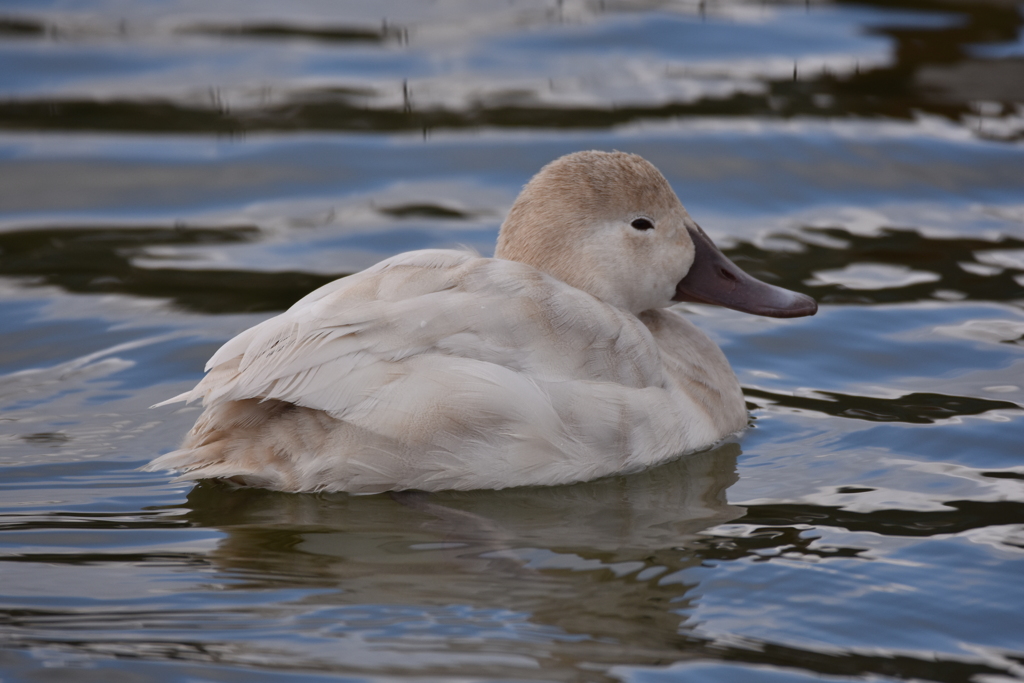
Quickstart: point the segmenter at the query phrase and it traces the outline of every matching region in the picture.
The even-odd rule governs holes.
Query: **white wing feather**
[[[330,284],[296,303],[291,309],[238,335],[220,348],[207,364],[208,376],[183,398],[189,401],[202,399],[204,404],[251,398],[275,399],[325,411],[340,420],[387,383],[406,373],[408,360],[432,355],[443,367],[449,358],[470,358],[549,380],[584,378],[640,387],[662,382],[657,349],[645,328],[618,311],[523,264],[476,257],[467,253],[437,250],[406,253],[357,275]],[[571,335],[558,335],[558,322],[576,332]],[[633,349],[632,362],[623,363],[622,349]]]

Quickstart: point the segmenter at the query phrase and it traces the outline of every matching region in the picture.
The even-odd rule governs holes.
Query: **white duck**
[[[745,427],[747,418],[740,386],[720,348],[670,306],[680,301],[706,302],[777,318],[812,315],[818,307],[811,298],[753,280],[726,258],[692,220],[659,170],[637,155],[591,151],[571,154],[546,165],[524,188],[502,226],[494,259],[450,249],[406,252],[312,292],[283,313],[239,334],[219,349],[207,364],[208,375],[192,390],[166,402],[202,400],[205,409],[180,449],[155,459],[146,468],[180,470],[182,479],[224,478],[242,484],[288,491],[341,491],[365,493],[405,489],[440,490],[564,484],[647,467],[689,451],[704,448]]]

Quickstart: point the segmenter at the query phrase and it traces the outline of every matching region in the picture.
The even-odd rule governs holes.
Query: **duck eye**
[[[631,226],[635,229],[643,231],[650,230],[654,228],[653,223],[649,219],[643,218],[637,218],[631,222]]]

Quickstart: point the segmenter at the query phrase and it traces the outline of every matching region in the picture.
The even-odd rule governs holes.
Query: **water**
[[[512,2],[222,3],[4,0],[0,9],[0,679],[7,681],[153,681],[524,680],[659,682],[936,681],[990,683],[1024,679],[1024,149],[1024,10],[1011,2]],[[323,283],[406,249],[466,245],[490,254],[501,220],[522,184],[548,160],[586,147],[640,152],[664,172],[696,219],[746,270],[820,300],[815,318],[777,321],[692,305],[692,318],[724,348],[744,386],[754,424],[741,438],[644,473],[566,487],[441,494],[398,502],[387,496],[301,495],[178,484],[136,468],[176,446],[198,410],[146,407],[191,387],[217,345]]]

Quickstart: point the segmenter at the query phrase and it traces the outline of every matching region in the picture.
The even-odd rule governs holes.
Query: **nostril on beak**
[[[733,273],[728,270],[724,268],[720,268],[719,272],[722,277],[733,282],[739,281]]]

